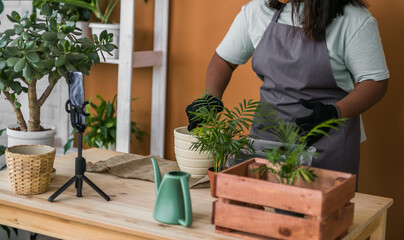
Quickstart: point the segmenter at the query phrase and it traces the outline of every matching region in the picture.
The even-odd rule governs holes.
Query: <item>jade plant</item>
[[[84,143],[91,147],[103,148],[107,149],[116,143],[116,134],[117,118],[115,113],[116,111],[116,101],[117,95],[115,95],[112,101],[107,101],[99,95],[96,95],[96,98],[100,101],[98,105],[93,102],[90,97],[89,103],[86,107],[86,113],[90,114],[90,116],[86,118],[86,127],[90,130],[85,133],[84,138]],[[131,134],[140,142],[145,134],[145,132],[138,127],[136,122],[132,121],[131,124]],[[64,147],[65,153],[71,148],[71,145],[75,138],[70,138]],[[73,129],[72,133],[73,135],[77,132]],[[90,111],[90,107],[91,107],[93,111]]]
[[[249,140],[248,133],[250,127],[253,122],[252,117],[260,109],[260,102],[249,100],[244,100],[232,109],[224,107],[222,112],[219,112],[218,107],[204,107],[208,105],[211,98],[206,98],[202,97],[196,101],[203,106],[194,112],[190,112],[194,115],[193,119],[201,122],[197,127],[192,130],[192,134],[196,137],[197,141],[193,142],[190,149],[202,152],[206,152],[214,158],[214,172],[219,172],[225,169],[227,160],[232,157],[237,158],[242,154],[251,155],[255,153],[253,146],[253,142]]]
[[[307,140],[311,137],[319,135],[323,135],[329,138],[329,135],[325,129],[333,129],[337,130],[339,125],[340,127],[346,119],[331,119],[319,124],[309,131],[303,134],[301,128],[294,123],[278,120],[278,123],[273,125],[266,130],[271,132],[272,134],[283,146],[266,150],[266,157],[270,164],[269,166],[264,165],[257,169],[262,174],[268,171],[274,176],[279,183],[293,185],[298,181],[302,180],[308,182],[313,182],[317,176],[312,168],[304,166],[308,162],[310,162],[312,158],[316,158],[318,154],[311,151],[311,150],[307,145]]]
[[[103,56],[103,51],[108,53],[115,49],[116,45],[110,44],[113,36],[105,31],[102,32],[99,37],[95,36],[94,42],[87,38],[80,38],[80,30],[76,28],[77,17],[73,17],[67,21],[62,21],[58,23],[56,19],[57,12],[52,12],[46,3],[41,6],[41,11],[45,19],[38,19],[35,13],[29,15],[28,12],[21,15],[14,11],[7,16],[10,21],[14,23],[13,27],[0,33],[0,91],[12,105],[21,131],[39,131],[43,130],[40,123],[40,116],[41,108],[51,93],[54,87],[62,77],[67,78],[68,71],[79,71],[88,76],[91,65],[100,63],[99,52]],[[24,117],[20,108],[21,104],[18,100],[18,95],[28,93],[29,117],[27,122]],[[38,81],[48,81],[48,85],[43,92],[37,92],[37,85]]]

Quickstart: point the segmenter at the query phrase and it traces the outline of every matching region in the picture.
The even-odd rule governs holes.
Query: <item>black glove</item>
[[[311,103],[305,100],[300,100],[300,103],[306,108],[313,110],[312,114],[308,116],[297,118],[295,122],[305,132],[309,131],[319,124],[323,122],[333,118],[338,119],[339,117],[338,110],[335,105],[328,104],[324,104],[320,102],[313,102]],[[310,146],[319,140],[323,135],[314,135],[316,136],[311,136],[307,138],[307,146]],[[322,128],[323,131],[328,132],[330,128]]]
[[[198,124],[202,121],[198,119],[195,119],[195,115],[190,112],[195,112],[202,107],[206,107],[209,110],[213,108],[214,108],[219,112],[223,111],[224,106],[222,101],[218,98],[214,96],[210,95],[205,95],[201,98],[197,99],[187,106],[185,111],[188,117],[189,124],[188,129],[188,131],[190,131],[197,127]]]

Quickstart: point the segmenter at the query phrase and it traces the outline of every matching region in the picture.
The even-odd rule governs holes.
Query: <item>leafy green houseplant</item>
[[[203,106],[196,111],[191,113],[194,114],[194,118],[202,122],[198,127],[192,130],[193,135],[197,138],[197,141],[192,143],[191,149],[201,152],[206,152],[213,156],[214,162],[214,172],[219,172],[223,170],[227,161],[231,157],[238,157],[242,152],[246,154],[251,154],[255,153],[252,142],[248,138],[248,134],[244,134],[249,130],[250,126],[253,121],[252,118],[254,114],[258,109],[260,103],[252,100],[245,100],[237,106],[232,109],[224,107],[223,112],[219,112],[217,108],[213,107],[209,108],[205,107],[206,103],[209,103],[209,98],[202,98],[196,101]]]
[[[43,1],[55,3],[63,3],[61,4],[72,6],[83,9],[86,9],[92,12],[96,18],[100,20],[101,23],[110,23],[110,17],[119,0],[104,0],[106,1],[98,0],[41,0]],[[148,0],[143,0],[144,3]]]
[[[80,21],[85,21],[85,22],[89,21],[91,13],[92,12],[88,9],[78,7],[68,4],[61,3],[52,1],[53,0],[33,0],[32,3],[35,9],[41,9],[41,7],[43,3],[47,3],[49,6],[50,10],[58,12],[58,16],[64,21],[68,21],[71,17],[76,16],[79,22]],[[90,3],[91,0],[84,0],[84,2]]]
[[[55,85],[62,77],[67,78],[68,71],[79,71],[84,74],[88,75],[92,64],[97,65],[100,61],[98,53],[103,51],[109,52],[117,47],[110,43],[113,36],[105,31],[93,42],[87,38],[79,38],[79,29],[76,29],[76,17],[57,23],[56,18],[56,12],[52,12],[47,4],[43,4],[41,10],[46,19],[37,19],[35,12],[28,16],[28,12],[21,15],[14,11],[7,16],[10,21],[15,23],[14,27],[0,34],[0,91],[12,105],[16,116],[20,131],[41,131],[40,113],[41,107],[51,93]],[[21,105],[17,98],[17,96],[23,93],[28,93],[29,115],[28,123],[25,119],[20,109]],[[49,83],[46,89],[41,93],[37,93],[37,81],[46,81],[41,79],[47,75]]]
[[[329,137],[328,133],[323,129],[338,129],[338,126],[343,124],[346,119],[331,119],[319,124],[306,133],[302,133],[301,128],[294,123],[280,121],[278,118],[278,123],[272,126],[268,129],[283,146],[281,147],[271,149],[266,151],[266,156],[271,166],[264,165],[257,169],[262,173],[268,171],[274,176],[279,183],[293,185],[302,179],[304,181],[310,182],[314,181],[317,176],[314,171],[314,170],[309,167],[302,167],[301,165],[306,163],[317,156],[316,152],[311,151],[306,144],[308,138],[318,135],[323,135]]]
[[[103,148],[107,149],[116,143],[116,129],[117,119],[115,114],[116,110],[116,101],[117,95],[115,95],[112,101],[105,101],[100,95],[96,95],[96,97],[99,101],[98,105],[91,101],[91,99],[89,100],[90,104],[86,106],[86,111],[91,116],[86,118],[86,125],[89,129],[89,131],[85,133],[84,139],[84,143],[91,147]],[[131,124],[131,134],[140,142],[145,133],[137,126],[136,122],[132,121]],[[74,138],[70,138],[65,145],[64,149],[66,153],[71,147]],[[90,106],[92,108],[94,113],[92,114],[90,110]],[[77,132],[74,129],[72,133],[73,134]]]

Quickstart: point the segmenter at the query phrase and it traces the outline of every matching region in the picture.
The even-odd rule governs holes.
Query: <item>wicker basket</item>
[[[11,189],[14,193],[24,195],[31,195],[43,193],[48,189],[49,184],[52,172],[55,155],[56,150],[52,147],[43,145],[20,145],[7,148],[5,152],[8,171],[8,176]]]

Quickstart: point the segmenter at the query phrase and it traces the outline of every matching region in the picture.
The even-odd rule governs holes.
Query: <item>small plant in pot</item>
[[[88,127],[89,131],[86,132],[84,136],[84,143],[90,147],[94,147],[108,149],[112,148],[114,150],[115,145],[116,141],[116,130],[117,118],[115,112],[117,95],[115,95],[112,101],[107,101],[99,95],[96,95],[96,98],[99,99],[99,105],[95,104],[90,97],[89,105],[86,105],[86,113],[90,113],[90,117],[86,117],[86,126]],[[142,138],[146,133],[138,127],[136,122],[132,121],[131,124],[131,134],[140,142]],[[70,149],[74,138],[70,138],[64,147],[65,153]],[[72,134],[76,134],[76,130],[72,130]],[[90,106],[93,110],[94,113],[91,113]],[[132,101],[136,100],[135,97]]]
[[[253,122],[252,117],[259,110],[260,102],[249,100],[245,100],[237,106],[232,109],[224,107],[222,112],[218,112],[218,108],[213,107],[211,108],[204,107],[209,104],[210,98],[201,97],[196,103],[202,105],[197,111],[190,113],[194,115],[193,119],[201,122],[196,128],[192,130],[192,134],[196,137],[197,141],[193,142],[191,146],[191,150],[196,150],[200,152],[206,152],[214,158],[214,168],[209,173],[211,181],[211,193],[214,197],[214,179],[213,175],[225,169],[228,158],[238,158],[241,154],[252,155],[256,152],[253,147],[253,143],[248,137],[248,132],[250,127]]]
[[[281,184],[295,185],[295,183],[300,181],[313,182],[317,177],[314,170],[310,168],[312,158],[316,158],[318,155],[313,148],[307,146],[308,138],[323,135],[329,137],[328,133],[323,129],[333,129],[337,130],[339,125],[342,125],[346,119],[343,118],[339,119],[331,119],[319,124],[306,133],[303,133],[299,126],[294,123],[288,122],[284,122],[278,119],[278,123],[273,125],[265,130],[269,130],[278,142],[282,143],[282,147],[273,148],[265,151],[269,165],[262,165],[258,168],[251,171],[259,171],[261,176],[268,173],[271,174],[270,178],[275,180]],[[295,216],[303,217],[305,215],[278,209],[275,209],[276,212]]]
[[[296,181],[304,180],[302,181],[312,182],[317,177],[314,172],[310,167],[312,158],[316,158],[318,154],[309,147],[307,145],[307,140],[311,137],[321,135],[329,137],[328,133],[323,129],[333,129],[337,130],[339,125],[342,125],[347,120],[342,118],[340,119],[331,119],[319,124],[306,133],[302,134],[301,128],[294,123],[280,121],[276,124],[269,127],[269,130],[275,137],[278,142],[282,143],[283,147],[274,148],[266,151],[266,157],[272,167],[264,165],[258,169],[261,174],[268,171],[273,175],[277,182],[284,184],[294,185]],[[302,165],[310,165],[307,167],[302,167]]]
[[[0,34],[0,91],[10,103],[16,115],[18,126],[15,130],[22,132],[39,132],[45,130],[41,124],[40,118],[41,114],[41,108],[51,93],[54,87],[62,77],[67,78],[67,71],[79,71],[84,74],[88,75],[92,64],[97,65],[100,61],[98,53],[103,51],[109,52],[117,47],[111,44],[112,36],[105,31],[95,43],[87,38],[78,38],[79,31],[76,27],[76,17],[72,17],[69,21],[57,23],[56,18],[57,12],[50,12],[48,4],[42,4],[42,13],[46,18],[42,20],[37,18],[35,12],[29,16],[27,12],[20,16],[16,11],[6,17],[16,25]],[[29,115],[27,120],[23,115],[21,109],[21,104],[18,99],[19,94],[28,94]],[[47,88],[42,92],[37,92],[37,85],[38,81],[49,81]]]

